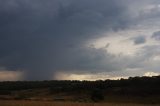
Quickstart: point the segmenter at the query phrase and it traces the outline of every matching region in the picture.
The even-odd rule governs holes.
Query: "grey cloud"
[[[135,0],[131,2],[132,1],[128,0],[128,4],[132,4],[133,5],[129,5],[129,8],[131,12],[130,13],[130,14],[133,19],[132,24],[138,25],[142,25],[146,26],[151,27],[159,26],[159,22],[160,12],[159,4],[160,4],[159,0],[144,0],[138,1],[140,0]]]
[[[148,46],[143,46],[139,52],[133,57],[126,57],[127,59],[128,65],[125,67],[132,69],[139,69],[139,71],[143,71],[146,72],[144,71],[158,72],[160,67],[159,66],[159,61],[154,61],[153,58],[155,56],[159,56],[160,52],[160,46],[158,45],[146,45]]]
[[[137,36],[139,37],[135,37],[131,39],[133,40],[135,45],[143,44],[147,41],[146,40],[145,36]]]
[[[8,70],[14,71],[19,70],[25,71],[26,75],[25,79],[30,80],[37,80],[52,79],[54,73],[59,70],[68,71],[76,70],[83,71],[87,70],[92,71],[104,70],[107,71],[119,70],[123,68],[123,63],[122,65],[119,58],[109,54],[103,49],[98,49],[86,47],[85,45],[88,40],[98,38],[105,32],[111,30],[115,31],[124,29],[130,26],[131,21],[127,7],[128,7],[125,0],[103,0],[99,1],[95,0],[48,0],[10,0],[4,0],[0,2],[0,63],[0,67],[4,67]]]
[[[146,54],[143,55],[144,61],[142,62],[142,66],[141,67],[145,70],[147,70],[155,72],[159,72],[159,67],[160,69],[159,62],[160,61],[155,61],[152,59],[156,56],[159,56],[160,52],[160,46],[158,45],[154,45],[150,46],[146,46],[142,49],[145,51],[142,51]]]
[[[158,32],[154,32],[152,36],[153,39],[154,37],[154,39],[159,41],[160,39],[160,31],[156,31]]]

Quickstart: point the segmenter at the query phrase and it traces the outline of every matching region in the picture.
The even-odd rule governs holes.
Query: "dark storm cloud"
[[[78,70],[105,70],[109,71],[116,70],[116,67],[111,63],[115,63],[114,56],[106,53],[108,52],[102,49],[97,49],[84,46],[86,42],[91,39],[101,37],[100,35],[106,31],[111,30],[117,31],[117,30],[126,28],[129,24],[130,19],[127,13],[127,10],[124,1],[114,0],[74,0],[21,0],[1,0],[0,3],[0,61],[0,67],[3,67],[7,70],[24,70],[26,75],[25,79],[32,80],[47,79],[51,79],[54,72],[61,70],[65,71]]]
[[[135,37],[131,39],[133,40],[135,45],[137,45],[142,44],[146,42],[146,40],[145,36],[137,36],[139,37]]]

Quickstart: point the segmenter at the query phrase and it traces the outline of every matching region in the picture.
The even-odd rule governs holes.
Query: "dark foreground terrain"
[[[67,102],[55,102],[51,101],[53,102],[49,101],[23,101],[25,100],[16,101],[11,100],[9,101],[0,101],[0,106],[160,106],[160,104],[145,104],[129,103],[83,103]]]
[[[113,80],[97,81],[54,81],[56,80],[50,81],[23,81],[9,82],[11,81],[0,82],[0,106],[23,106],[29,106],[64,106],[98,106],[132,106],[148,106],[155,105],[160,106],[160,76],[156,76],[152,77],[131,77],[128,79]]]

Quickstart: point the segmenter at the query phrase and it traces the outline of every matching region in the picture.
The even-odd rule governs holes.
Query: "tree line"
[[[152,77],[131,77],[127,79],[112,80],[106,79],[108,80],[87,81],[83,81],[71,80],[73,81],[68,80],[64,80],[60,81],[59,80],[43,81],[4,81],[0,82],[0,95],[7,95],[11,94],[12,91],[26,90],[29,89],[48,88],[50,88],[49,89],[51,93],[64,92],[68,92],[70,93],[75,92],[79,92],[83,91],[90,92],[93,97],[92,98],[96,100],[94,97],[99,97],[99,99],[103,99],[103,95],[105,94],[112,95],[121,95],[140,96],[159,96],[160,94],[160,76],[154,76]]]

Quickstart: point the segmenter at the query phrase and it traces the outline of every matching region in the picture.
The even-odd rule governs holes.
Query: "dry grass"
[[[136,104],[130,103],[120,104],[116,103],[118,104],[114,103],[81,103],[65,102],[58,102],[42,101],[24,101],[8,100],[3,100],[5,101],[0,101],[0,106],[160,106],[160,103],[159,105],[157,104],[158,105],[154,104]]]

